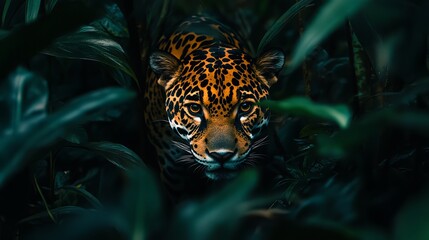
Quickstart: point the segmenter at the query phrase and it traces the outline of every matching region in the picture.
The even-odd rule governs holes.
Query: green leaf
[[[117,4],[110,4],[105,6],[105,12],[104,17],[98,20],[91,23],[91,26],[93,26],[97,29],[101,31],[103,31],[107,33],[111,36],[122,38],[128,38],[129,36],[126,20]]]
[[[0,29],[0,39],[2,39],[6,37],[9,33],[9,31],[4,30]]]
[[[0,156],[2,156],[0,163],[0,188],[11,175],[19,169],[26,165],[26,162],[36,158],[38,154],[43,154],[45,148],[55,143],[57,139],[64,135],[66,131],[77,124],[80,124],[109,109],[132,99],[136,95],[132,92],[121,88],[107,88],[89,93],[72,101],[57,111],[45,118],[30,126],[24,125],[19,127],[20,131],[13,135],[3,136],[0,140]]]
[[[337,157],[343,157],[350,154],[368,139],[373,137],[382,130],[388,127],[393,127],[414,132],[416,134],[429,137],[429,114],[424,112],[406,111],[401,111],[393,109],[387,109],[370,114],[359,120],[351,124],[349,128],[337,132],[334,136],[330,137],[322,135],[317,138],[317,149],[318,153],[324,156]]]
[[[26,0],[26,9],[25,22],[28,23],[34,21],[37,17],[39,12],[41,1],[42,0]]]
[[[426,195],[408,202],[400,211],[397,216],[395,220],[394,235],[394,240],[406,240],[410,239],[417,240],[425,240],[429,239],[429,209],[427,205],[429,198],[426,192]]]
[[[124,229],[121,219],[119,219],[113,214],[106,211],[95,209],[86,209],[75,206],[63,206],[51,210],[56,219],[58,219],[59,224],[46,226],[47,215],[45,211],[22,220],[17,224],[21,224],[20,228],[24,228],[29,230],[25,233],[33,239],[44,239],[48,240],[55,239],[69,240],[82,239],[105,239],[108,235],[107,239],[125,239],[120,234]],[[27,228],[29,224],[37,226],[45,226],[47,227]]]
[[[150,34],[152,39],[157,39],[159,38],[161,33],[160,30],[166,19],[168,12],[169,9],[172,4],[172,0],[161,0],[157,1],[153,1],[149,8],[146,9],[150,10],[146,13],[148,25],[147,25],[151,31]]]
[[[96,18],[100,14],[101,0],[95,0],[90,2],[72,1],[62,1],[51,14],[49,14],[30,23],[24,25],[18,28],[13,29],[8,35],[0,39],[0,79],[2,79],[20,63],[26,60],[48,46],[56,38],[75,29],[83,24],[88,23]],[[31,39],[31,44],[28,44],[29,39]]]
[[[319,239],[346,240],[350,240],[367,239],[359,235],[357,231],[349,227],[343,226],[338,223],[334,224],[331,226],[326,226],[327,224],[322,225],[314,224],[307,224],[300,222],[302,221],[291,220],[288,218],[280,218],[273,226],[270,230],[264,237],[264,239],[292,239],[296,240]]]
[[[2,112],[0,130],[9,129],[12,133],[19,132],[21,126],[28,126],[46,117],[46,109],[48,101],[48,87],[46,81],[42,78],[22,68],[19,68],[9,76],[5,85],[0,90],[0,94],[4,97],[0,101],[5,107]]]
[[[4,26],[7,13],[10,6],[11,0],[5,0],[4,6],[2,14],[2,26]]]
[[[58,1],[59,0],[47,0],[45,4],[45,9],[47,13],[53,12],[52,11],[54,8]]]
[[[99,200],[89,192],[86,190],[82,188],[79,188],[75,186],[65,186],[60,188],[57,190],[63,191],[76,193],[86,199],[94,208],[101,209],[103,206]]]
[[[107,34],[91,26],[81,27],[80,31],[61,37],[54,42],[52,46],[42,51],[44,53],[52,56],[64,58],[90,60],[100,62],[113,68],[118,69],[124,72],[135,80],[136,84],[138,84],[137,78],[131,67],[129,66],[127,57],[122,47]]]
[[[320,119],[334,122],[342,128],[347,127],[350,121],[351,117],[351,113],[348,107],[344,105],[328,105],[315,103],[307,98],[303,97],[293,97],[284,100],[278,101],[269,100],[261,102],[260,105],[265,107],[269,107],[275,111],[292,114],[298,116]]]
[[[51,211],[47,202],[40,187],[36,177],[34,175],[34,181],[36,188],[36,189],[40,196],[44,206],[51,220],[55,223],[57,223],[57,222]]]
[[[134,152],[128,148],[120,144],[113,143],[109,142],[93,142],[83,145],[83,147],[89,150],[93,151],[102,156],[107,160],[116,166],[124,170],[134,169],[137,167],[144,168],[143,160]]]
[[[88,140],[88,136],[86,131],[82,126],[78,126],[74,128],[69,132],[63,138],[69,142],[73,143],[78,144],[86,143]]]
[[[107,66],[104,68],[111,77],[121,86],[127,88],[132,89],[135,87],[134,82],[135,84],[135,79],[132,79],[129,75],[122,71],[121,70],[112,68],[108,66]]]
[[[123,216],[129,229],[127,231],[130,235],[127,239],[135,240],[146,239],[154,233],[154,232],[163,231],[165,226],[163,199],[161,193],[161,189],[155,176],[146,168],[138,168],[131,171],[127,171],[128,183],[124,196],[122,206]]]
[[[63,206],[53,209],[51,209],[51,213],[56,219],[60,217],[64,217],[68,215],[81,214],[88,212],[90,211],[88,210],[80,207],[74,206]],[[19,224],[30,223],[38,222],[45,219],[50,217],[48,213],[46,211],[33,215],[25,218],[19,221]]]
[[[235,228],[237,227],[238,221],[249,209],[242,206],[249,206],[243,203],[249,200],[249,195],[256,185],[258,178],[257,172],[253,170],[248,170],[239,175],[235,180],[218,192],[210,196],[201,203],[190,202],[186,205],[182,206],[175,219],[170,239],[187,239],[191,240],[202,239],[229,239]]]
[[[345,22],[346,18],[351,16],[357,12],[369,2],[369,0],[330,0],[320,9],[307,28],[298,42],[297,45],[292,53],[291,62],[287,69],[289,73],[296,69],[301,63],[305,59],[306,55],[325,39],[330,34],[338,27]]]
[[[330,137],[323,135],[318,136],[317,141],[317,150],[320,155],[327,156],[338,157],[343,157],[348,154],[351,150],[355,148],[364,142],[371,136],[376,135],[382,128],[386,126],[383,122],[388,121],[389,117],[393,116],[393,112],[390,110],[385,110],[368,115],[356,122],[352,123],[349,128],[337,132],[334,136]]]
[[[257,53],[257,55],[260,55],[266,46],[271,41],[277,36],[290,20],[294,17],[302,10],[307,7],[311,6],[313,0],[302,0],[297,2],[291,7],[281,16],[274,23],[267,31],[262,38],[258,46]]]
[[[418,81],[412,83],[406,86],[402,91],[398,92],[389,92],[382,94],[386,98],[392,98],[390,102],[394,105],[407,105],[416,99],[416,97],[429,91],[429,78],[425,78]]]

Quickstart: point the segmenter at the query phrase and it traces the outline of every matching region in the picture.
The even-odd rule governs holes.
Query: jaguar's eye
[[[188,105],[188,109],[191,114],[199,114],[201,111],[202,110],[200,105],[198,104],[193,103]]]
[[[245,113],[249,112],[252,108],[254,104],[251,102],[244,102],[240,104],[240,111],[244,113]]]

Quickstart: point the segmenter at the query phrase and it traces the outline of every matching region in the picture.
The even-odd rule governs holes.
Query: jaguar
[[[262,132],[269,122],[270,110],[257,105],[260,101],[269,98],[269,89],[277,82],[279,73],[285,63],[285,54],[279,49],[270,49],[254,58],[242,38],[229,27],[210,17],[194,16],[179,24],[172,33],[163,35],[149,58],[149,71],[144,94],[145,122],[150,140],[156,151],[162,178],[171,188],[179,189],[184,187],[181,180],[193,174],[206,176],[203,178],[216,181],[233,178],[242,169],[253,164],[262,157],[255,150],[267,142],[267,137]]]

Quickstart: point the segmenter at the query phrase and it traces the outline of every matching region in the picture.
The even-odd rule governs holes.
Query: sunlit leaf
[[[20,128],[19,132],[10,136],[3,136],[0,141],[0,155],[3,157],[0,163],[0,186],[4,184],[7,179],[16,171],[24,166],[26,162],[31,160],[30,156],[34,158],[39,154],[43,153],[43,149],[51,145],[70,128],[75,125],[82,123],[103,112],[110,108],[130,100],[134,97],[134,92],[120,88],[108,88],[89,93],[72,101],[57,111],[28,128]]]
[[[26,12],[25,19],[27,23],[30,22],[34,21],[37,17],[39,12],[41,1],[42,0],[26,0]]]
[[[5,0],[2,14],[2,27],[5,23],[6,16],[8,12],[8,11],[11,1],[12,0]]]
[[[89,60],[100,62],[107,65],[120,70],[124,72],[134,79],[137,85],[137,78],[131,67],[129,66],[127,56],[120,44],[113,40],[109,35],[90,26],[80,28],[80,30],[74,33],[61,37],[54,42],[52,46],[44,50],[43,53],[57,57]]]
[[[305,59],[306,55],[318,45],[338,27],[345,22],[345,18],[352,16],[369,2],[369,0],[358,0],[360,1],[352,0],[330,0],[323,5],[320,9],[307,28],[298,42],[292,53],[291,62],[288,68],[288,72],[291,72]]]
[[[264,49],[266,46],[268,44],[282,31],[286,24],[302,10],[307,7],[311,6],[313,0],[302,0],[298,1],[291,7],[281,16],[274,23],[267,31],[262,38],[258,46],[257,53],[257,55],[261,54]]]
[[[351,117],[351,113],[348,107],[344,105],[328,105],[315,103],[307,98],[303,97],[293,97],[285,100],[277,101],[269,100],[261,102],[262,106],[268,107],[276,111],[304,117],[319,119],[335,122],[337,124],[342,128],[347,127],[350,121]]]

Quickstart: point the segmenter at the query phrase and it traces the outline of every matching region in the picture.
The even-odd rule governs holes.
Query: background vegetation
[[[0,2],[1,18],[0,45],[0,239],[369,239],[429,239],[429,209],[428,205],[429,99],[428,2],[421,0],[296,0],[160,1],[150,0],[130,1],[4,0]],[[269,131],[271,141],[266,151],[270,152],[265,171],[249,170],[212,194],[171,206],[166,198],[152,164],[153,153],[147,142],[142,119],[141,93],[146,69],[146,59],[161,32],[187,16],[200,13],[211,14],[231,25],[243,35],[255,54],[271,47],[280,47],[288,54],[287,64],[271,94],[273,100],[262,103],[275,110]]]

